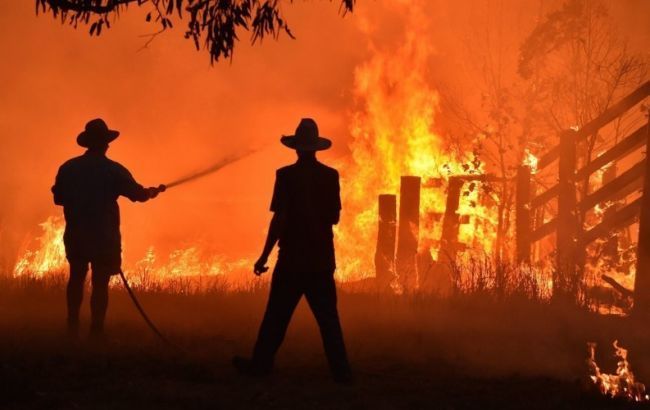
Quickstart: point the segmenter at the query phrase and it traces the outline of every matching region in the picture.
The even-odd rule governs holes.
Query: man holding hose
[[[124,196],[135,202],[144,202],[156,197],[160,192],[164,192],[165,186],[145,188],[136,182],[126,167],[105,157],[109,144],[119,136],[119,131],[110,130],[102,119],[94,119],[87,123],[84,131],[77,136],[77,144],[88,149],[85,153],[66,162],[60,167],[52,190],[55,204],[63,206],[66,224],[64,239],[66,254],[70,267],[70,274],[67,290],[68,331],[70,336],[74,338],[78,337],[80,308],[83,296],[83,289],[89,265],[92,269],[91,318],[90,332],[91,338],[100,339],[104,336],[104,322],[108,305],[108,284],[111,276],[121,272],[121,244],[119,207],[117,202],[118,196]]]

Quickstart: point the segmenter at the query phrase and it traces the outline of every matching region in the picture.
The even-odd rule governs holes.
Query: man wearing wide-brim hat
[[[297,151],[298,159],[296,163],[277,170],[271,209],[273,214],[263,252],[253,269],[258,276],[265,272],[268,258],[276,242],[279,242],[278,259],[274,269],[268,303],[251,359],[236,357],[232,362],[242,372],[254,375],[266,375],[272,371],[275,355],[282,342],[293,312],[300,299],[304,295],[319,325],[328,362],[335,381],[345,383],[351,381],[351,376],[336,304],[336,291],[334,278],[335,258],[332,226],[338,223],[341,208],[338,171],[317,161],[315,152],[331,147],[331,141],[319,135],[317,124],[312,118],[301,119],[294,135],[281,137],[282,144]]]
[[[119,136],[119,132],[110,129],[102,119],[95,119],[88,122],[85,128],[77,137],[77,144],[87,149],[84,154],[66,162],[60,167],[52,190],[55,204],[63,206],[66,225],[64,235],[64,244],[70,267],[70,274],[67,290],[68,330],[71,336],[77,337],[79,327],[79,313],[83,295],[83,288],[89,264],[92,268],[91,321],[91,336],[99,339],[103,336],[105,319],[108,303],[108,284],[111,276],[121,271],[121,244],[119,206],[117,202],[118,196],[124,196],[133,201],[144,202],[155,197],[166,188],[162,186],[146,188],[136,182],[130,172],[123,166],[107,158],[106,153],[110,143]]]

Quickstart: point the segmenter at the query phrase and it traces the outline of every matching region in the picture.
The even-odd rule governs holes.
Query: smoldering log
[[[379,286],[383,288],[388,288],[395,275],[395,260],[397,211],[396,208],[396,195],[388,194],[384,194],[378,196],[378,225],[377,244],[375,256],[375,260],[376,278]]]
[[[405,290],[413,290],[417,285],[417,258],[419,231],[419,219],[421,178],[416,176],[402,176],[400,183],[400,199],[398,229],[398,237],[396,259],[396,270],[402,285]]]
[[[601,277],[602,280],[609,284],[616,290],[624,296],[627,297],[632,297],[634,293],[634,292],[626,288],[620,284],[615,280],[609,276],[603,274]]]

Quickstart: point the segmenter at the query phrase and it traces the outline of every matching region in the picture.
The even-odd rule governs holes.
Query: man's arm
[[[280,170],[277,170],[270,210],[274,213],[270,223],[264,247],[260,257],[254,266],[254,274],[260,275],[268,270],[267,264],[268,258],[273,248],[278,241],[283,230],[286,222],[287,194],[285,184]]]
[[[62,206],[65,204],[64,186],[62,173],[60,168],[55,179],[55,184],[52,186],[51,191],[53,194],[54,203],[57,205]]]
[[[116,169],[118,190],[118,194],[126,197],[134,202],[145,202],[156,197],[160,192],[164,192],[166,188],[163,184],[157,187],[152,187],[146,188],[136,182],[131,173],[125,168],[117,164]]]
[[[260,257],[254,266],[254,272],[256,275],[260,275],[268,270],[267,264],[269,256],[280,237],[281,232],[283,231],[286,219],[283,213],[278,213],[274,213],[270,223],[264,247]]]

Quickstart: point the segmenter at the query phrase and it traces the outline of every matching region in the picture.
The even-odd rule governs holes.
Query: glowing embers
[[[620,346],[619,347],[618,341],[614,341],[615,354],[618,359],[616,371],[614,374],[602,373],[595,360],[596,343],[588,343],[589,358],[587,360],[590,373],[589,377],[602,394],[614,398],[624,398],[631,401],[641,402],[650,400],[650,396],[646,392],[645,384],[635,381],[635,377],[631,370],[627,357],[628,351]]]

